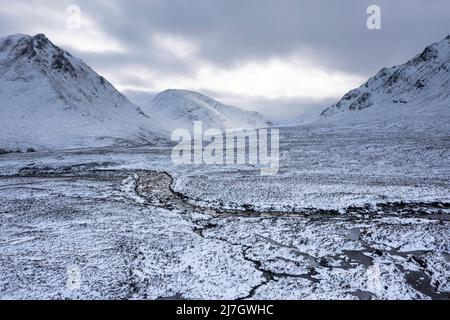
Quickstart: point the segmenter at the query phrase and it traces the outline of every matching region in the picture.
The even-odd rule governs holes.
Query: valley
[[[397,167],[384,166],[379,173],[372,171],[371,176],[384,175],[373,181],[372,190],[387,194],[380,199],[378,193],[364,194],[364,205],[357,205],[368,179],[342,170],[349,163],[343,158],[333,180],[323,180],[318,166],[307,166],[294,154],[282,157],[283,173],[272,178],[271,186],[283,184],[285,201],[291,198],[292,207],[278,206],[274,196],[257,198],[264,187],[257,167],[250,170],[244,166],[169,166],[170,146],[134,148],[104,148],[45,153],[3,155],[0,167],[0,190],[3,200],[0,205],[2,255],[0,259],[2,298],[85,299],[408,299],[448,299],[450,212],[446,148],[439,151],[425,148],[414,153],[444,154],[427,173],[429,181],[412,170],[399,171]],[[290,141],[290,148],[309,154],[322,145],[317,140],[308,147],[306,129],[298,136],[299,128],[280,130],[285,142]],[[328,192],[316,193],[335,179],[355,187],[337,203]],[[302,207],[307,196],[298,194],[299,177],[308,177],[309,190],[322,205]],[[80,290],[72,290],[65,285],[69,266],[78,266],[81,278]],[[321,168],[330,172],[339,162],[328,162],[333,150],[323,149]],[[351,171],[361,174],[371,156],[362,147],[356,151],[362,167]],[[243,197],[242,187],[254,200],[250,203],[238,203]],[[377,147],[396,148],[391,140]],[[333,141],[349,145],[351,140],[342,138]],[[236,183],[220,187],[231,176]],[[362,146],[366,138],[362,137],[355,144]],[[439,140],[434,138],[430,143],[437,147]],[[409,151],[405,149],[399,158],[407,156]],[[417,160],[417,173],[422,162]]]
[[[450,299],[450,85],[450,36],[433,44],[405,64],[383,69],[360,87],[345,94],[342,99],[301,125],[270,128],[275,133],[270,142],[272,160],[268,156],[269,138],[257,147],[249,142],[254,158],[245,159],[245,137],[235,151],[234,143],[218,144],[217,148],[238,161],[209,161],[201,149],[207,139],[196,141],[182,152],[190,161],[174,161],[175,142],[170,139],[173,130],[181,129],[188,138],[199,122],[205,130],[215,128],[215,136],[229,129],[258,129],[266,133],[271,124],[261,114],[226,105],[200,93],[186,90],[165,90],[138,107],[82,61],[55,45],[41,33],[34,36],[17,34],[0,39],[0,299],[221,299],[236,300],[259,299],[362,299]],[[261,175],[268,163],[256,161],[257,149],[277,169],[270,175]]]

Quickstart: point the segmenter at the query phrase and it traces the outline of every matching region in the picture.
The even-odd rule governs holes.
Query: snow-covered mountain
[[[199,93],[191,91],[170,89],[156,95],[149,103],[141,106],[145,113],[150,115],[156,119],[165,130],[170,131],[181,128],[192,130],[194,121],[203,121],[203,129],[214,128],[221,130],[230,129],[256,128],[265,127],[270,125],[259,112],[255,112],[245,111],[235,107],[223,104],[211,98]]]
[[[83,62],[55,45],[41,33],[35,36],[17,34],[0,39],[0,148],[22,150],[26,148],[45,149],[61,149],[92,146],[105,146],[114,144],[131,143],[135,144],[153,142],[160,137],[155,131],[152,120],[120,93],[106,80],[95,72]]]
[[[450,99],[450,35],[443,40],[430,45],[422,52],[406,63],[402,65],[382,69],[377,75],[371,78],[360,87],[347,93],[340,101],[324,110],[321,118],[336,118],[337,114],[340,122],[348,118],[355,119],[378,120],[394,126],[409,127],[413,124],[422,127],[433,127],[437,129],[449,129]]]

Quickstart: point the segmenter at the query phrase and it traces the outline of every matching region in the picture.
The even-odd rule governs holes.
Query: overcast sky
[[[291,117],[311,109],[318,110],[339,99],[349,90],[360,85],[383,67],[402,63],[421,51],[426,46],[450,34],[450,0],[400,0],[374,1],[356,0],[330,1],[310,0],[163,0],[131,1],[111,0],[89,1],[0,0],[0,24],[1,36],[17,33],[33,34],[44,33],[56,44],[76,55],[126,93],[130,90],[154,93],[170,88],[181,88],[199,91],[225,102],[247,109],[258,110],[272,117]],[[369,30],[366,25],[367,7],[376,3],[381,9],[381,30]],[[79,24],[72,6],[77,5],[82,12]]]

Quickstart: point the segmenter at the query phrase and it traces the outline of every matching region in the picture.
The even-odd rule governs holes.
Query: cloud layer
[[[366,27],[366,9],[374,1],[356,0],[339,1],[307,0],[247,0],[243,1],[227,0],[163,0],[141,1],[108,0],[88,1],[14,1],[0,0],[0,27],[4,35],[21,32],[29,34],[44,33],[55,43],[71,51],[113,82],[119,89],[155,92],[170,88],[184,88],[212,94],[217,98],[269,114],[274,117],[288,117],[326,104],[341,96],[383,67],[404,62],[431,42],[439,40],[450,33],[450,2],[441,0],[424,2],[420,0],[389,0],[377,1],[382,13],[382,29],[370,31]],[[81,9],[80,28],[71,28],[67,21],[74,16],[68,9],[73,4]]]

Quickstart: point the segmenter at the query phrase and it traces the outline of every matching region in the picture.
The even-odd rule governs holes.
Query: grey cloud
[[[298,50],[305,50],[331,68],[344,70],[349,72],[367,74],[372,73],[383,67],[401,62],[432,41],[441,39],[450,32],[450,3],[445,1],[428,1],[426,5],[421,0],[390,0],[374,1],[381,7],[383,29],[378,31],[369,31],[366,27],[366,9],[374,0],[321,1],[315,0],[284,0],[280,1],[262,0],[233,1],[227,0],[193,0],[189,1],[180,0],[134,1],[132,5],[127,1],[116,1],[116,9],[101,9],[95,4],[96,9],[88,2],[81,4],[88,9],[92,16],[101,21],[104,29],[137,51],[147,40],[150,33],[163,32],[175,34],[194,40],[200,44],[203,58],[214,63],[228,66],[241,61],[285,55]]]
[[[148,39],[156,33],[172,34],[195,42],[199,47],[199,59],[223,68],[229,68],[243,62],[287,56],[295,52],[302,52],[313,59],[320,65],[331,70],[337,70],[368,77],[383,67],[401,63],[417,53],[430,43],[441,39],[450,33],[450,1],[394,0],[348,0],[344,1],[322,0],[242,0],[161,0],[143,1],[107,0],[95,1],[79,0],[75,2],[85,14],[94,19],[106,34],[124,44],[127,52],[116,54],[75,52],[94,68],[114,73],[115,68],[136,65],[166,77],[181,75],[189,77],[195,73],[196,63],[190,59],[172,59],[162,56]],[[19,11],[15,20],[5,16],[0,12],[0,26],[3,33],[27,32],[33,26],[45,23],[45,17],[24,18]],[[370,31],[366,28],[366,8],[371,4],[378,4],[382,10],[382,30]],[[23,5],[46,6],[62,11],[73,1],[23,1]],[[272,105],[276,102],[292,108],[306,109],[317,104],[310,101],[293,102],[289,101],[261,101],[260,105]],[[123,77],[122,82],[138,85],[145,85],[142,80]],[[5,0],[0,0],[0,4],[7,6]]]

